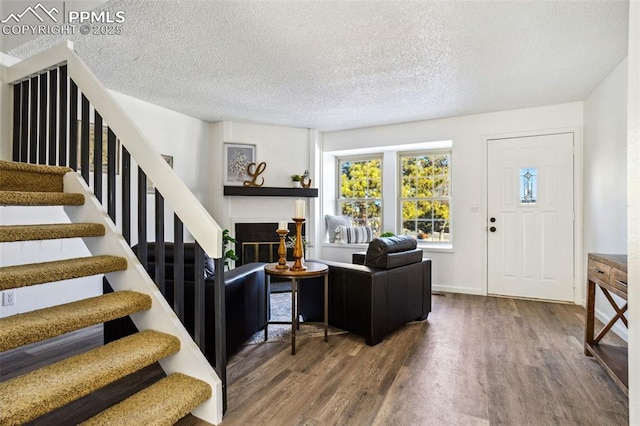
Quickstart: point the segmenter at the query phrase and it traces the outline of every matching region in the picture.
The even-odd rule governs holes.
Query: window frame
[[[383,214],[384,194],[384,162],[383,153],[376,153],[348,156],[336,156],[335,160],[336,162],[335,172],[336,184],[336,213],[342,215],[342,204],[347,200],[350,202],[379,202],[380,208],[380,216],[379,220],[380,224],[380,229],[376,231],[374,228],[374,236],[379,236],[382,231],[382,229],[384,222]],[[378,160],[380,163],[380,198],[343,198],[341,190],[342,189],[341,180],[342,163],[351,161],[354,162],[370,161],[372,160]],[[365,226],[364,224],[357,223],[353,223],[353,226]],[[367,226],[371,226],[371,224],[365,224]],[[351,219],[355,222],[355,219]]]
[[[449,220],[448,218],[449,238],[446,240],[425,240],[417,239],[419,247],[425,248],[429,247],[438,248],[452,248],[454,235],[453,228],[453,187],[452,183],[453,151],[452,147],[448,148],[440,148],[405,151],[397,151],[396,185],[398,197],[397,210],[396,233],[402,234],[404,221],[403,216],[403,203],[407,201],[426,201],[430,202],[437,201],[447,201],[449,206]],[[403,197],[403,158],[411,157],[429,156],[447,154],[449,158],[447,178],[448,186],[448,196],[419,197]]]

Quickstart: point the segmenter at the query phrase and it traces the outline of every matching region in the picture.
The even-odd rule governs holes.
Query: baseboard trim
[[[475,288],[463,287],[454,286],[432,285],[432,292],[440,292],[457,293],[475,295],[480,295],[485,296],[486,294],[479,289]]]

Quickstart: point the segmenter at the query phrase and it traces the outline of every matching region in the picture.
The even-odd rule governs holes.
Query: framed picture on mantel
[[[224,184],[231,186],[239,186],[243,185],[243,182],[250,179],[247,173],[247,168],[250,163],[255,162],[256,156],[256,145],[247,144],[225,143],[224,146]]]

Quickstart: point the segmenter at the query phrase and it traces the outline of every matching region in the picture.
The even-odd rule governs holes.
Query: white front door
[[[492,294],[519,297],[566,301],[574,301],[574,287],[573,268],[574,262],[573,163],[573,133],[558,134],[504,139],[488,140],[488,293]]]

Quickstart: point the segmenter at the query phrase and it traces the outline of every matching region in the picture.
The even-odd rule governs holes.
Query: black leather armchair
[[[264,263],[254,262],[224,272],[226,305],[226,342],[227,356],[231,355],[247,340],[255,333],[265,327],[265,280]],[[205,330],[206,334],[204,355],[212,364],[215,360],[214,335],[215,328],[213,303],[214,295],[215,274],[213,270],[213,264],[210,259],[205,258],[205,274],[214,273],[205,279],[205,295],[207,303],[205,309]],[[185,315],[185,326],[190,334],[194,334],[194,273],[195,245],[191,243],[184,243]],[[173,304],[174,248],[173,243],[167,242],[165,246],[165,297],[171,306]],[[155,243],[151,242],[148,245],[148,263],[147,268],[153,280],[155,273]],[[211,307],[207,302],[211,301]]]
[[[370,243],[365,258],[364,265],[325,261],[319,261],[329,266],[329,324],[364,337],[367,344],[372,346],[382,341],[384,336],[410,321],[426,319],[431,309],[431,260],[422,258],[422,250],[416,248],[416,240],[410,237],[396,236],[397,237],[377,238]],[[300,312],[305,321],[321,321],[323,317],[322,310],[324,300],[322,279],[301,280],[300,301]]]

